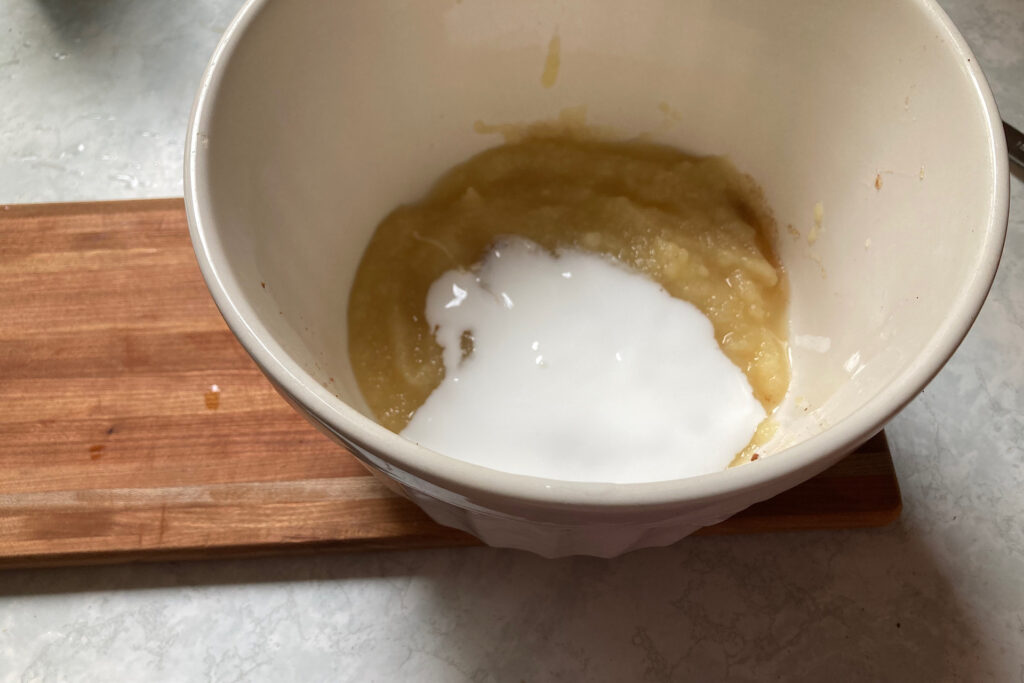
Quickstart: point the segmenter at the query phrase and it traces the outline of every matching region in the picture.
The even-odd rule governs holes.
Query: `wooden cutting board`
[[[266,554],[294,551],[379,549],[476,544],[471,536],[435,524],[415,506],[381,487],[348,452],[323,437],[282,401],[232,336],[207,293],[194,258],[181,199],[0,207],[0,566],[33,566]],[[703,533],[736,533],[884,525],[899,516],[900,496],[885,438],[880,434],[850,457],[813,480],[743,512]]]

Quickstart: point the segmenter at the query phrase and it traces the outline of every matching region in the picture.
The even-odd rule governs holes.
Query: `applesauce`
[[[445,376],[442,352],[424,315],[427,293],[433,282],[451,269],[471,269],[499,236],[522,236],[549,250],[573,248],[605,255],[653,279],[672,296],[693,304],[711,321],[721,351],[743,372],[768,416],[737,461],[749,459],[758,445],[771,435],[771,414],[786,393],[790,376],[786,324],[787,282],[772,246],[775,224],[758,186],[723,157],[694,157],[665,146],[635,142],[607,142],[546,138],[528,139],[486,150],[446,173],[422,201],[395,209],[378,227],[363,256],[351,293],[348,310],[349,356],[363,396],[382,425],[399,433]],[[472,353],[472,337],[463,337],[463,354]]]

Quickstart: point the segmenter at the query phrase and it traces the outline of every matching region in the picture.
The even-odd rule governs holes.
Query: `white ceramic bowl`
[[[926,384],[953,352],[980,309],[995,272],[1007,224],[1008,186],[1005,145],[990,90],[962,37],[932,0],[873,0],[841,3],[720,1],[376,0],[249,0],[227,30],[203,78],[188,133],[185,192],[193,243],[211,293],[233,332],[284,396],[316,426],[353,450],[371,470],[442,523],[472,532],[491,545],[528,549],[549,556],[584,553],[609,557],[634,548],[667,544],[811,477],[870,437]],[[377,222],[397,204],[417,199],[444,170],[500,140],[474,131],[474,124],[546,120],[583,105],[590,123],[702,153],[725,154],[762,184],[780,225],[779,248],[791,282],[792,389],[780,411],[781,431],[768,456],[756,463],[693,479],[624,485],[561,482],[507,474],[459,462],[411,443],[375,423],[356,387],[347,357],[346,303],[355,268]],[[550,39],[559,34],[561,67],[554,88],[540,83]],[[824,209],[821,233],[809,244],[817,204]]]

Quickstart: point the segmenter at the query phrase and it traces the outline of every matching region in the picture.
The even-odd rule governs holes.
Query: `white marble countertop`
[[[1024,235],[1024,173],[1013,178],[1011,220],[1003,260],[990,297],[968,338],[941,374],[888,428],[905,503],[901,520],[884,529],[688,539],[673,547],[639,552],[611,561],[581,558],[549,561],[521,553],[480,548],[231,561],[0,572],[0,681],[387,681],[891,680],[1024,681]],[[0,203],[180,196],[183,138],[191,99],[210,51],[241,0],[4,0],[0,5]],[[941,0],[978,55],[1006,120],[1024,129],[1024,2],[1020,0]]]

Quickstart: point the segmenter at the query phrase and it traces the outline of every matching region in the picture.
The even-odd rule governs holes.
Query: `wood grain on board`
[[[416,507],[378,484],[347,451],[326,439],[283,402],[235,340],[211,300],[195,262],[181,199],[0,207],[0,566],[32,566],[339,550],[467,545],[477,543],[471,536],[436,524]],[[900,497],[884,435],[879,435],[829,471],[702,533],[735,533],[883,525],[899,515]]]

